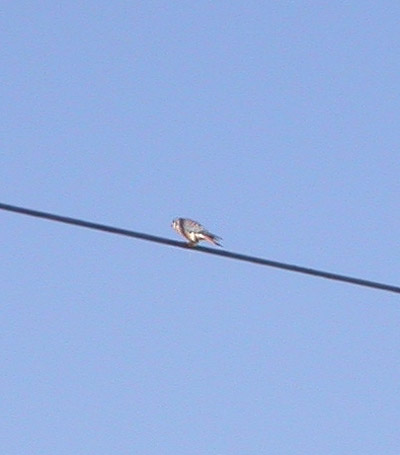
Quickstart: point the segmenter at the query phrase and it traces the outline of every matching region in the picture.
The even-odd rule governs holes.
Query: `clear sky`
[[[115,1],[15,1],[2,5],[0,201],[175,239],[179,239],[169,226],[175,216],[193,217],[223,239],[227,250],[399,285],[400,107],[400,2],[396,1]],[[400,299],[398,295],[216,257],[0,211],[1,254],[0,329],[1,341],[0,410],[2,417],[0,448],[1,455],[262,455],[398,455],[400,448]]]

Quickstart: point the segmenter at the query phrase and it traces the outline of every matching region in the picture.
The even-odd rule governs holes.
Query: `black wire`
[[[382,290],[400,294],[400,287],[392,285],[352,277],[289,264],[265,259],[217,249],[204,247],[189,247],[187,243],[181,242],[147,234],[82,220],[58,215],[1,203],[0,204],[0,209],[8,211],[59,222],[126,236],[153,242],[191,250],[214,255],[257,264],[277,268],[319,277]]]

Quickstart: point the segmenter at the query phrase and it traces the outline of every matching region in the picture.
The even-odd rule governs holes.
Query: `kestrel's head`
[[[171,224],[171,227],[175,229],[177,228],[179,222],[179,218],[175,218],[175,220],[174,218]]]

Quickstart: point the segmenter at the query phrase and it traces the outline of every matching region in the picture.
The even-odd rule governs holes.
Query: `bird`
[[[171,225],[174,230],[182,236],[188,241],[188,246],[192,247],[197,245],[199,241],[205,240],[213,244],[221,247],[222,246],[219,242],[221,238],[211,233],[207,230],[199,223],[193,220],[186,218],[177,218],[173,220]]]

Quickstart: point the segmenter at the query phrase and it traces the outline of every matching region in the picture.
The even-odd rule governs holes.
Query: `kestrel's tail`
[[[223,239],[215,235],[210,233],[205,233],[204,236],[205,240],[215,245],[222,247],[222,245],[218,242]]]

